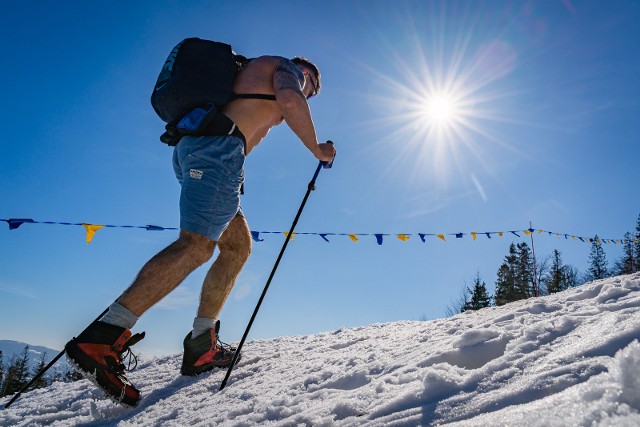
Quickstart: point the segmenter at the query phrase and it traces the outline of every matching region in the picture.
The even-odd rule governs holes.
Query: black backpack
[[[158,116],[166,123],[167,132],[160,137],[162,141],[171,145],[176,145],[181,136],[186,134],[197,135],[217,135],[225,131],[210,127],[218,110],[232,100],[238,98],[249,98],[275,100],[275,95],[257,94],[233,94],[233,83],[237,74],[249,61],[245,56],[235,54],[229,44],[195,38],[187,38],[173,48],[163,66],[151,96],[151,103]],[[206,120],[201,122],[210,126],[200,126],[188,129],[178,128],[177,125],[184,116],[196,108],[204,109]]]

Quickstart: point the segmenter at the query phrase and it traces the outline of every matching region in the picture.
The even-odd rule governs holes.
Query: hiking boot
[[[129,355],[137,365],[137,360],[129,348],[144,337],[144,332],[132,336],[131,331],[124,328],[102,322],[96,321],[78,336],[66,344],[65,348],[67,356],[71,363],[77,366],[83,375],[101,388],[110,397],[115,401],[130,406],[136,406],[141,398],[139,390],[134,387],[124,374],[125,371],[135,369],[125,366],[122,360]]]
[[[195,376],[218,367],[225,368],[230,366],[235,355],[237,349],[219,341],[218,334],[221,322],[217,321],[214,328],[209,329],[209,331],[200,335],[194,339],[191,338],[191,332],[184,338],[184,349],[183,360],[181,370],[181,375]]]

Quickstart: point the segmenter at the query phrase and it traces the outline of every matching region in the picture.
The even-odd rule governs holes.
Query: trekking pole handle
[[[321,162],[323,166],[323,168],[328,169],[332,168],[335,158],[335,154],[334,157],[330,162]],[[326,143],[333,145],[335,144],[330,140],[329,139]]]
[[[334,162],[335,156],[334,154],[334,159],[333,159],[329,162],[324,161],[320,161],[318,165],[311,181],[309,182],[308,187],[309,191],[314,191],[315,189],[315,183],[320,172],[322,168],[326,169],[330,169]],[[332,141],[328,140],[327,143],[333,145]]]

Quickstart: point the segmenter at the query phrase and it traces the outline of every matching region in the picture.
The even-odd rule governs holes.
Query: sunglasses
[[[308,79],[312,86],[313,90],[309,96],[307,96],[307,99],[311,99],[312,97],[316,96],[318,92],[317,87],[317,85],[312,77],[310,72],[305,72],[305,74],[308,78]]]

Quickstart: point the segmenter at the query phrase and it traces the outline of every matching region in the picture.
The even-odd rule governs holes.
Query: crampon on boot
[[[206,333],[200,335],[194,339],[191,338],[191,332],[184,338],[184,349],[183,360],[181,370],[181,375],[194,376],[211,370],[215,368],[225,368],[231,365],[232,360],[237,349],[219,340],[220,321],[217,321],[214,328],[209,329]]]
[[[129,371],[135,368],[138,360],[129,348],[144,338],[144,332],[132,335],[130,330],[103,322],[95,321],[78,336],[67,343],[65,347],[68,359],[81,371],[84,376],[96,384],[113,400],[119,403],[135,407],[141,399],[140,391],[134,387],[125,375],[125,371]],[[123,360],[129,358],[128,366],[124,365]]]

